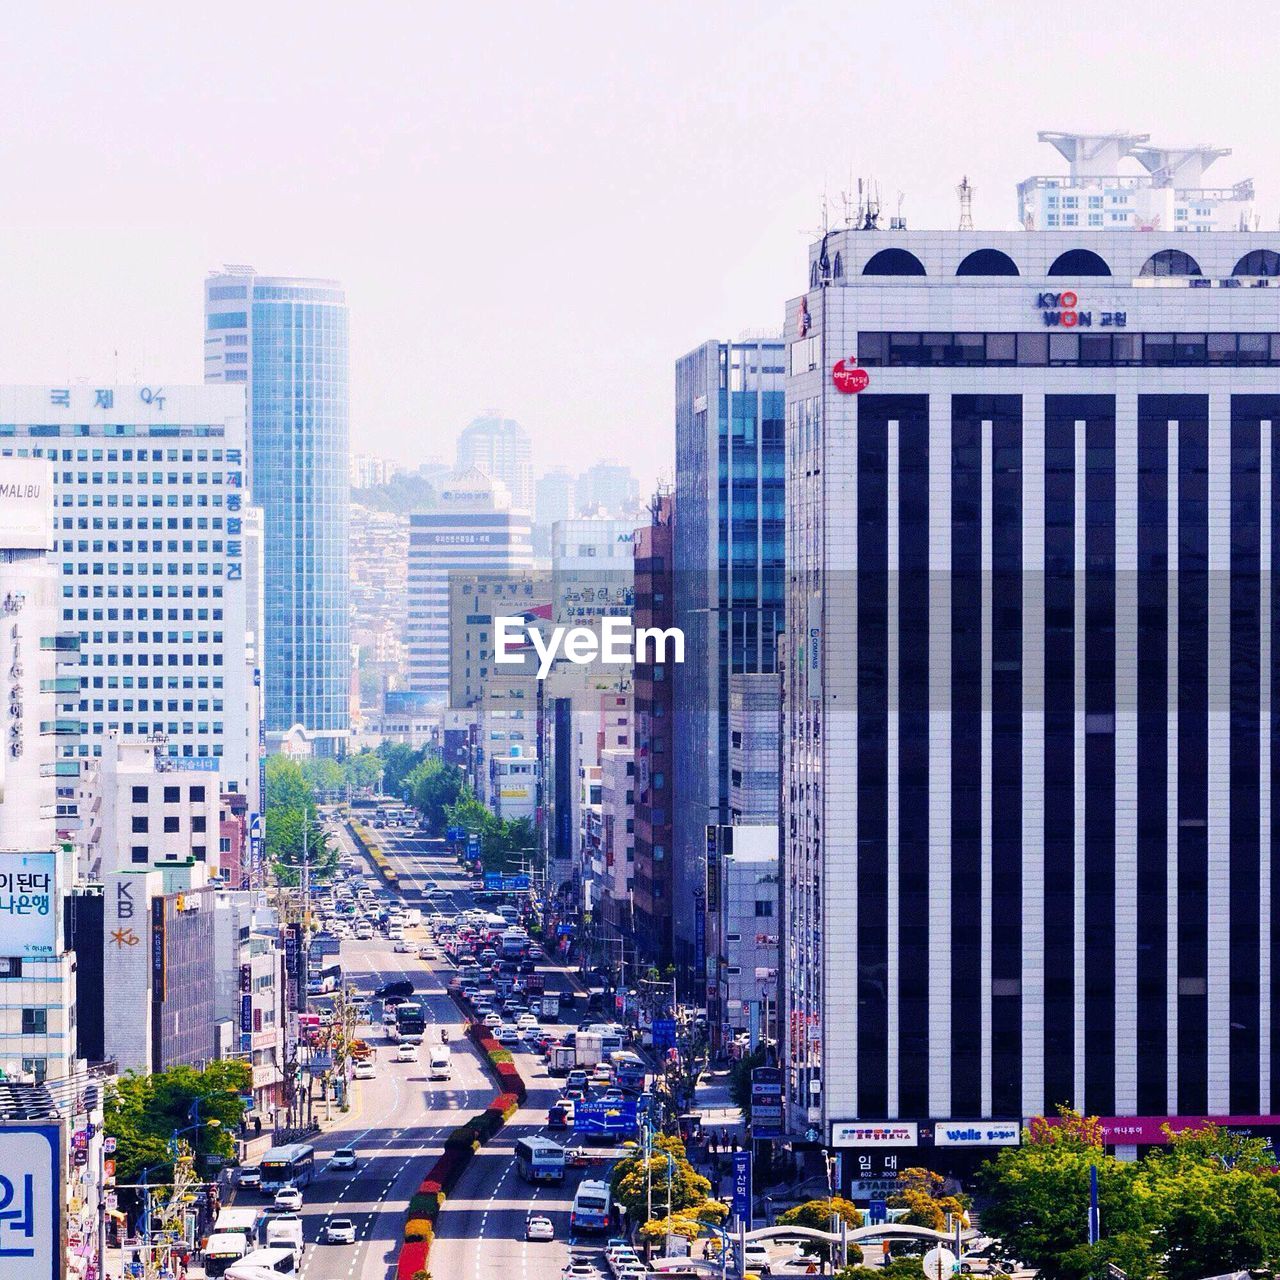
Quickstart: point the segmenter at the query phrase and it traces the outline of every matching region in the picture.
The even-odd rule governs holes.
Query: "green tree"
[[[383,764],[382,786],[385,794],[403,797],[403,781],[425,756],[425,750],[415,750],[406,744],[384,741],[377,747],[377,754],[381,757]]]
[[[733,1064],[730,1077],[730,1093],[732,1100],[741,1110],[744,1122],[749,1123],[751,1118],[751,1086],[753,1069],[766,1065],[766,1048],[762,1042],[750,1053]]]
[[[437,834],[442,833],[447,826],[447,813],[449,808],[457,803],[466,788],[464,776],[456,766],[446,765],[433,757],[419,763],[404,781],[405,791],[431,830]]]
[[[651,1201],[655,1211],[667,1207],[668,1181],[670,1181],[672,1214],[694,1209],[708,1200],[711,1188],[709,1181],[693,1169],[686,1156],[684,1144],[677,1138],[664,1135],[654,1135],[652,1157],[647,1160],[642,1150],[616,1164],[611,1179],[612,1199],[623,1205],[632,1220],[647,1221],[650,1178],[652,1183]]]
[[[377,787],[383,774],[384,762],[376,753],[370,750],[365,750],[347,757],[342,762],[343,784],[353,792]]]
[[[853,1202],[839,1196],[828,1198],[813,1199],[796,1206],[780,1215],[777,1220],[778,1225],[804,1227],[830,1233],[833,1214],[853,1229],[862,1225],[862,1213]],[[833,1256],[833,1247],[819,1241],[808,1241],[805,1248],[826,1260]]]
[[[281,885],[295,885],[300,883],[304,854],[304,832],[306,855],[314,879],[325,879],[331,876],[338,863],[338,851],[317,818],[299,809],[268,809],[265,824],[265,853]]]
[[[200,1127],[182,1135],[195,1151],[200,1174],[208,1176],[210,1155],[227,1159],[235,1155],[234,1135],[247,1106],[241,1095],[249,1092],[252,1083],[250,1067],[239,1060],[219,1060],[201,1070],[185,1065],[149,1075],[127,1072],[106,1085],[104,1101],[104,1132],[116,1139],[116,1178],[121,1185],[139,1182],[143,1168],[150,1168],[149,1181],[162,1183],[171,1175],[172,1159],[171,1136],[200,1120]]]
[[[326,757],[316,757],[307,759],[301,762],[303,776],[312,794],[313,803],[316,792],[331,793],[339,791],[343,784],[343,773],[341,765],[334,759]]]
[[[273,808],[284,809],[309,809],[314,807],[314,795],[301,765],[297,760],[283,755],[275,755],[268,758],[266,766],[266,805],[268,812]]]
[[[1102,1273],[1109,1261],[1126,1270],[1131,1280],[1142,1280],[1154,1272],[1149,1215],[1136,1164],[1117,1161],[1103,1151],[1101,1129],[1097,1120],[1063,1108],[1058,1125],[1033,1124],[1020,1147],[1003,1149],[994,1161],[982,1166],[981,1181],[991,1200],[982,1217],[984,1231],[1000,1239],[1002,1253],[1037,1269],[1049,1280],[1082,1280]],[[1088,1214],[1091,1165],[1098,1169],[1100,1215],[1108,1235],[1092,1247],[1084,1241]]]

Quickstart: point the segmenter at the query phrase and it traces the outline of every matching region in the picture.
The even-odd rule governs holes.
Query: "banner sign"
[[[733,1175],[732,1212],[739,1221],[745,1224],[746,1230],[752,1230],[752,1152],[748,1149],[733,1153]]]
[[[62,1181],[61,1128],[55,1124],[0,1123],[0,1277],[28,1280],[57,1280],[64,1275],[62,1241],[65,1207]]]
[[[1021,1125],[1019,1121],[937,1121],[934,1125],[934,1145],[940,1147],[983,1146],[1009,1146],[1020,1145]]]
[[[877,1122],[861,1121],[833,1122],[831,1145],[845,1147],[914,1147],[918,1145],[918,1124],[914,1122],[891,1121]]]

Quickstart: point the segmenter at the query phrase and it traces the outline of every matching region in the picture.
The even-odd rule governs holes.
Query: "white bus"
[[[577,1233],[608,1233],[612,1224],[610,1209],[610,1188],[608,1182],[587,1180],[580,1184],[574,1198],[570,1218],[571,1229]]]
[[[310,1144],[293,1143],[269,1149],[264,1155],[260,1163],[261,1178],[260,1187],[263,1194],[271,1194],[285,1186],[304,1187],[310,1183],[314,1172],[314,1149]]]
[[[566,1155],[563,1147],[549,1139],[537,1136],[518,1139],[514,1147],[519,1175],[526,1181],[533,1183],[560,1183],[564,1180],[566,1169]]]

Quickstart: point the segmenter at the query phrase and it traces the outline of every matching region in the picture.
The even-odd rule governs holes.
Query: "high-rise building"
[[[634,521],[599,517],[567,519],[553,524],[551,550],[552,566],[553,618],[557,623],[579,626],[589,625],[606,616],[629,616],[632,608],[634,571],[633,561]]]
[[[78,679],[58,674],[60,658],[75,658],[75,639],[57,636],[58,576],[50,551],[54,541],[53,489],[50,463],[39,458],[0,458],[0,678],[3,682],[4,734],[0,744],[0,1036],[4,1045],[0,1068],[40,1081],[71,1075],[77,1056],[75,958],[64,932],[63,903],[75,877],[71,857],[57,846],[56,799],[57,743],[78,731],[79,722],[59,710],[64,698],[78,696]]]
[[[602,513],[607,516],[633,518],[640,513],[639,484],[628,466],[614,459],[602,459],[582,473],[577,482],[576,497],[578,513],[588,515]]]
[[[577,514],[575,478],[567,468],[560,467],[548,472],[537,480],[535,487],[534,551],[536,556],[545,557],[551,555],[552,527],[557,521],[566,520]]]
[[[632,668],[636,728],[635,747],[635,819],[633,925],[641,955],[664,970],[671,961],[671,929],[673,885],[671,786],[674,755],[673,670],[657,662],[651,649]],[[674,499],[668,492],[655,497],[649,523],[636,529],[634,545],[634,626],[665,630],[674,624]],[[654,788],[655,773],[661,776],[662,787]]]
[[[651,787],[672,789],[674,874],[673,911],[675,961],[684,980],[698,990],[705,981],[706,828],[729,822],[728,719],[729,678],[732,673],[776,670],[776,637],[783,627],[784,499],[783,399],[785,348],[780,340],[708,341],[676,364],[675,624],[685,635],[685,661],[674,668],[674,738],[680,745],[669,769],[653,769]]]
[[[999,1141],[1016,1141],[1017,1119],[1068,1104],[1154,1142],[1165,1116],[1278,1113],[1275,891],[1273,887],[1273,763],[1278,757],[1273,573],[1280,503],[1280,238],[1273,233],[1093,234],[838,230],[810,249],[810,289],[787,306],[788,610],[783,725],[785,1052],[791,1128],[819,1127],[828,1143],[857,1149],[867,1121],[894,1120],[911,1146],[923,1121],[992,1118]]]
[[[207,770],[211,785],[256,796],[260,774],[256,625],[256,541],[245,466],[244,393],[239,387],[0,387],[0,458],[38,456],[53,464],[55,558],[61,596],[59,626],[78,635],[79,695],[69,708],[79,721],[79,741],[61,747],[66,761],[100,755],[108,732],[159,740],[162,754],[189,769]],[[75,825],[75,776],[59,777],[59,817]]]
[[[531,441],[525,429],[515,420],[493,415],[482,415],[471,422],[459,435],[456,456],[456,470],[459,474],[475,468],[487,476],[504,484],[515,508],[531,516],[534,509],[534,489]]]
[[[775,673],[736,673],[729,678],[729,714],[730,820],[732,824],[777,824],[779,811],[779,778],[780,676]]]
[[[550,613],[551,583],[548,575],[529,571],[471,571],[453,570],[449,578],[449,706],[457,710],[472,706],[480,700],[484,683],[493,674],[496,637],[494,621],[497,616],[546,618]]]
[[[450,685],[449,572],[510,571],[532,569],[530,519],[527,511],[513,510],[506,485],[473,468],[441,483],[437,508],[410,516],[409,543],[407,640],[409,651],[409,688],[446,701]]]
[[[273,742],[298,724],[318,754],[339,752],[348,734],[351,662],[348,608],[348,317],[345,292],[336,281],[259,276],[251,267],[228,267],[207,277],[205,288],[205,382],[243,384],[247,393],[249,474],[264,515],[266,729]]]

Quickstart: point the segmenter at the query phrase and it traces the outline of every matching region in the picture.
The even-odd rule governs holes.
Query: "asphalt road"
[[[463,1021],[444,988],[451,968],[446,960],[423,962],[415,954],[396,953],[388,940],[343,940],[342,959],[347,979],[365,990],[402,975],[412,977],[428,1021],[426,1045],[438,1040],[438,1028],[447,1027],[453,1052],[453,1079],[444,1083],[426,1080],[425,1047],[421,1063],[395,1063],[395,1047],[375,1027],[364,1032],[377,1049],[377,1079],[354,1082],[354,1108],[316,1141],[318,1170],[338,1146],[354,1145],[361,1163],[354,1172],[320,1172],[305,1194],[303,1280],[384,1280],[393,1275],[406,1205],[451,1128],[490,1101],[495,1089],[463,1031]],[[578,1173],[560,1187],[533,1187],[519,1177],[513,1157],[516,1138],[545,1131],[547,1108],[559,1092],[559,1081],[547,1075],[535,1054],[519,1048],[516,1059],[529,1087],[529,1101],[494,1143],[482,1148],[439,1217],[430,1265],[434,1276],[465,1280],[557,1280],[570,1257],[600,1255],[600,1240],[569,1244],[569,1213]],[[394,863],[407,906],[422,908],[425,922],[442,908],[451,914],[470,905],[469,882],[442,844],[391,832],[379,831],[382,847]],[[336,1216],[352,1217],[357,1227],[354,1246],[319,1243],[325,1221]],[[525,1217],[534,1210],[552,1218],[557,1239],[546,1243],[524,1241]],[[563,971],[548,970],[548,990],[564,989],[569,980]],[[423,929],[407,933],[415,942],[426,936]]]

